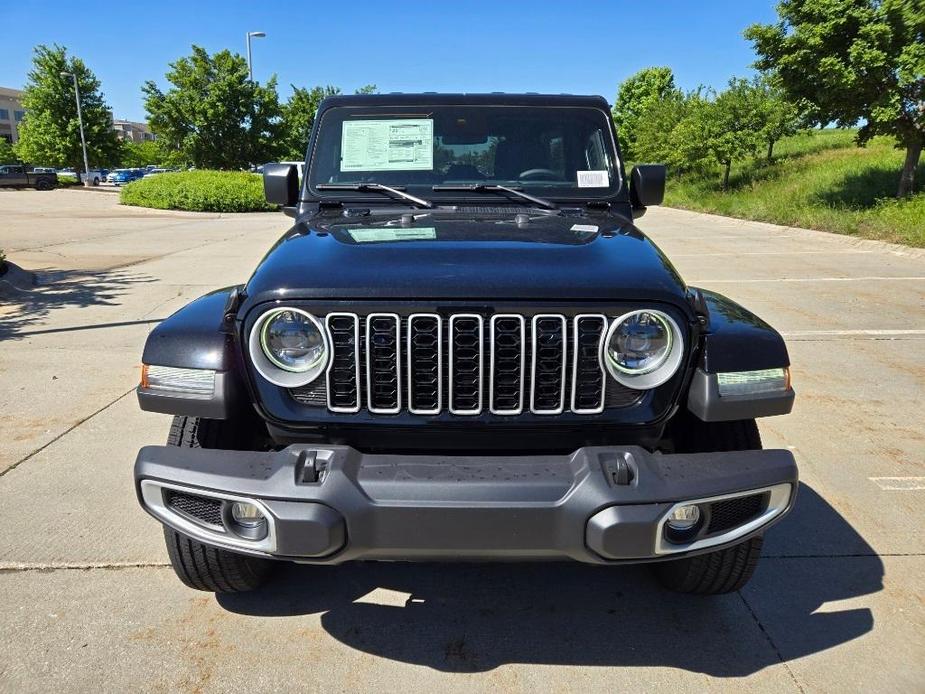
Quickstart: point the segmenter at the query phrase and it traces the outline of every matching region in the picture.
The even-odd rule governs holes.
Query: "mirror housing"
[[[640,164],[633,167],[630,178],[630,196],[633,209],[643,209],[649,206],[660,205],[664,197],[666,178],[666,166],[661,164]]]
[[[295,165],[274,163],[269,163],[264,166],[263,178],[265,197],[269,203],[287,207],[297,204],[299,193],[299,180],[298,169]]]

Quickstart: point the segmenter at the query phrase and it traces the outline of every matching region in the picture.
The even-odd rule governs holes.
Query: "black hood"
[[[685,304],[685,285],[667,258],[649,239],[625,219],[615,216],[563,216],[558,214],[518,215],[517,207],[499,214],[418,211],[412,216],[367,216],[358,220],[341,217],[318,217],[298,224],[277,243],[263,259],[247,284],[248,303],[289,298],[374,299],[609,300],[643,300]]]

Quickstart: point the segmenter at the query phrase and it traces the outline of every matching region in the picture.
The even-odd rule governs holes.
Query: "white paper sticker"
[[[580,232],[591,233],[595,233],[598,231],[599,227],[595,225],[575,224],[571,227],[571,231]]]
[[[579,188],[595,187],[600,188],[605,188],[609,187],[609,175],[606,170],[600,171],[577,171],[577,184]]]
[[[436,228],[410,228],[406,229],[396,228],[363,228],[346,230],[357,243],[395,241],[435,240],[436,236]]]
[[[342,130],[341,171],[433,170],[433,121],[429,119],[393,119],[389,120],[374,120],[344,121]]]

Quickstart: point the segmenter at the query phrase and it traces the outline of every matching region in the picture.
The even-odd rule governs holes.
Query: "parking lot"
[[[117,206],[117,196],[99,190],[0,191],[0,244],[11,262],[37,273],[38,287],[26,292],[0,283],[0,691],[166,691],[377,690],[622,691],[626,690],[923,691],[925,669],[925,252],[839,236],[666,209],[653,209],[637,224],[660,244],[688,282],[729,295],[774,325],[788,339],[798,403],[790,416],[759,421],[765,447],[790,447],[800,466],[802,483],[795,511],[769,534],[757,576],[741,593],[711,599],[664,593],[639,566],[614,569],[571,564],[429,565],[379,564],[285,568],[270,588],[258,594],[219,598],[184,588],[168,566],[159,525],[138,508],[132,485],[132,464],[139,446],[164,442],[170,418],[139,411],[133,392],[145,335],[159,320],[212,288],[241,282],[290,220],[278,214],[219,215],[154,211]]]

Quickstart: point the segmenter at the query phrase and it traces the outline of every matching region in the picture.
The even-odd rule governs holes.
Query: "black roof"
[[[610,109],[607,101],[602,96],[558,94],[537,94],[533,93],[517,94],[496,92],[467,94],[463,93],[447,94],[432,92],[422,93],[403,93],[340,95],[328,97],[323,101],[322,108],[338,106],[373,106],[396,105],[406,106],[421,105],[499,105],[522,106],[553,106],[588,107]]]

